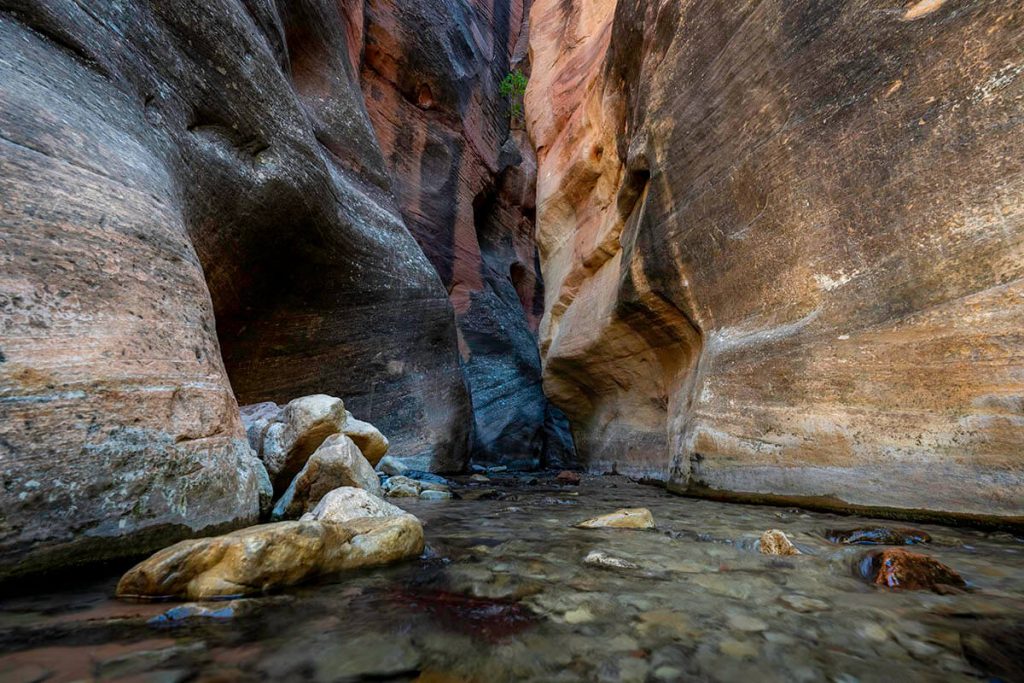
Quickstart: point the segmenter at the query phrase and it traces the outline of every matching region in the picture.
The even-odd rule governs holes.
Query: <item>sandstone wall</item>
[[[385,430],[397,455],[425,455],[436,469],[460,468],[467,460],[472,414],[457,351],[456,329],[444,285],[406,227],[359,86],[360,2],[237,0],[78,3],[72,0],[0,0],[0,383],[0,576],[105,557],[141,553],[203,529],[252,522],[258,509],[254,464],[238,418],[237,404],[323,392],[345,397],[352,410]]]
[[[542,292],[533,234],[536,167],[531,148],[522,131],[509,131],[509,103],[498,93],[499,82],[513,68],[529,69],[524,60],[527,32],[524,0],[433,0],[429,2],[367,1],[360,19],[364,36],[361,75],[368,110],[380,141],[405,220],[446,287],[455,310],[463,364],[472,399],[474,423],[473,456],[476,461],[529,465],[573,459],[572,443],[560,411],[551,407],[542,390],[536,332],[542,310]]]
[[[538,159],[538,237],[546,289],[541,341],[546,389],[572,419],[578,445],[590,466],[668,479],[675,490],[758,498],[795,499],[836,507],[863,506],[964,515],[1024,518],[1024,258],[1024,60],[1024,14],[999,1],[911,2],[537,0],[531,14],[533,75],[527,97],[527,116]]]

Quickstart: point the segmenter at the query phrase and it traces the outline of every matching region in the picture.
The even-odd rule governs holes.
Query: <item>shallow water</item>
[[[1024,541],[1011,535],[920,524],[932,542],[914,547],[955,568],[969,583],[969,591],[953,595],[880,589],[856,575],[855,566],[869,547],[836,545],[825,539],[828,530],[874,525],[903,526],[864,518],[685,499],[617,477],[587,477],[581,486],[561,486],[545,475],[534,484],[513,476],[480,484],[463,481],[460,501],[395,501],[424,520],[428,549],[421,560],[356,574],[262,598],[205,604],[206,616],[173,604],[125,604],[111,598],[117,575],[52,593],[6,597],[0,603],[0,682],[100,680],[160,681],[343,680],[452,681],[666,681],[683,680],[818,681],[1019,680],[1024,660]],[[575,529],[573,523],[620,507],[649,507],[659,528],[653,531]],[[771,558],[758,553],[756,539],[768,528],[784,529],[803,555]],[[636,569],[605,569],[582,562],[593,549],[638,565]]]

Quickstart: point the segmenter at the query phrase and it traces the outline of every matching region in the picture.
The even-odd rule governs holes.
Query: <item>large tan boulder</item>
[[[311,509],[329,492],[340,487],[357,487],[375,495],[381,495],[381,486],[376,472],[353,441],[343,434],[336,434],[329,437],[311,456],[275,506],[273,513],[275,519],[296,518]]]
[[[281,414],[280,421],[272,423],[266,430],[260,455],[274,483],[275,490],[282,490],[305,464],[311,454],[317,450],[328,437],[341,431],[346,419],[346,413],[342,399],[321,394],[297,398],[288,403]]]
[[[353,487],[341,487],[329,492],[319,501],[314,509],[301,517],[302,521],[321,521],[343,523],[362,517],[395,517],[408,514],[406,511],[362,489]]]
[[[357,445],[371,465],[376,466],[381,459],[386,455],[389,448],[389,440],[374,425],[356,418],[350,413],[346,411],[346,420],[344,424],[343,433],[351,439]]]
[[[393,517],[370,517],[351,520],[344,524],[314,521],[291,521],[251,527],[222,536],[183,541],[159,552],[128,571],[117,585],[117,596],[123,598],[177,599],[200,600],[261,593],[306,581],[321,575],[386,564],[418,556],[424,548],[422,526],[411,514]]]

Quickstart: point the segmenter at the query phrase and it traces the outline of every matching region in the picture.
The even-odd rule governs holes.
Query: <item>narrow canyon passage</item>
[[[1024,10],[999,0],[0,0],[0,682],[414,681],[424,683],[527,681],[1024,681]]]

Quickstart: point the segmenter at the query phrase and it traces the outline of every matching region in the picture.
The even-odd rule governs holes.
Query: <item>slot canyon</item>
[[[1024,5],[990,0],[0,0],[0,681],[727,681],[1024,680]]]

